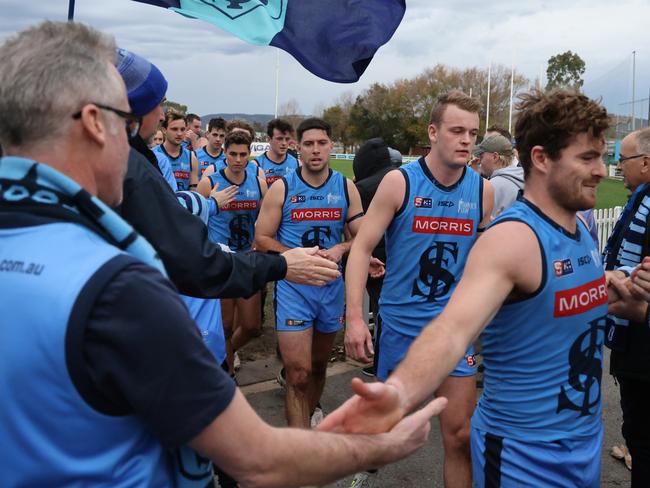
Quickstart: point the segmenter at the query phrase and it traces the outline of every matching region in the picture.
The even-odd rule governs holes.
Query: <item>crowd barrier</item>
[[[623,207],[617,206],[612,208],[596,209],[594,211],[594,216],[597,224],[599,241],[599,251],[602,252],[618,218],[622,211]]]

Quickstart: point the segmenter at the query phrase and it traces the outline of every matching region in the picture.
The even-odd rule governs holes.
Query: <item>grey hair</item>
[[[637,151],[641,153],[650,155],[650,128],[646,128],[638,131],[634,140]]]
[[[28,144],[39,144],[44,141],[50,140],[64,132],[72,121],[72,115],[82,108],[84,104],[92,102],[109,104],[119,96],[120,85],[110,74],[109,64],[115,64],[115,40],[111,37],[81,23],[47,21],[19,33],[6,41],[0,48],[0,139],[0,143],[5,149],[23,147]]]

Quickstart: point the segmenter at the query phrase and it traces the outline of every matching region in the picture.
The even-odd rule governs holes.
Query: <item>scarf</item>
[[[52,215],[63,220],[71,221],[84,225],[121,250],[158,270],[166,277],[163,264],[153,247],[127,223],[98,198],[89,193],[73,180],[47,165],[19,157],[5,157],[0,159],[0,210],[19,211]]]

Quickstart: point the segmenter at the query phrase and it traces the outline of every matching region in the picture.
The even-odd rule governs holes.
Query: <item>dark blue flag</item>
[[[133,0],[170,9],[185,16],[210,22],[252,44],[275,46],[289,53],[307,69],[319,77],[331,81],[345,83],[356,82],[369,64],[378,48],[390,39],[401,21],[405,12],[405,0]]]

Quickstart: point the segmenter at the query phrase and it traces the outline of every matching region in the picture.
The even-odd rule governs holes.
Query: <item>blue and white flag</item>
[[[307,69],[317,76],[330,81],[345,83],[356,82],[369,64],[378,48],[390,39],[404,16],[406,7],[405,0],[134,0],[140,2],[170,9],[188,17],[207,21],[233,34],[250,44],[275,46],[289,53]]]

